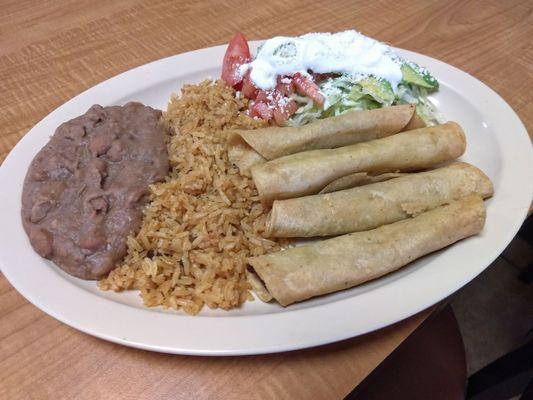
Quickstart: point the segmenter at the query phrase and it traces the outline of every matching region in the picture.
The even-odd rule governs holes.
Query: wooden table
[[[356,28],[366,34],[399,47],[423,53],[454,65],[482,80],[502,95],[521,117],[529,131],[533,133],[533,44],[533,4],[529,1],[422,1],[414,2],[364,1],[316,2],[312,5],[302,1],[224,1],[148,1],[130,0],[3,1],[0,6],[0,162],[29,129],[51,111],[73,96],[103,80],[134,67],[160,58],[195,49],[226,43],[235,31],[241,30],[252,40],[275,35]],[[398,324],[365,336],[328,346],[290,353],[249,357],[209,358],[173,356],[146,352],[108,343],[73,330],[46,315],[23,299],[0,273],[0,399],[113,399],[168,399],[214,398],[325,399],[342,398],[370,372],[423,321],[429,312],[424,312]]]

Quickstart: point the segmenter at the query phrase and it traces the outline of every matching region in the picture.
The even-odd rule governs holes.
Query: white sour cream
[[[342,32],[336,33],[312,33],[297,37],[275,37],[266,41],[260,49],[255,59],[251,62],[242,66],[238,71],[242,74],[251,69],[250,78],[257,87],[264,90],[274,89],[277,77],[286,75],[291,76],[298,72],[306,76],[308,70],[318,73],[338,73],[359,76],[373,75],[387,80],[395,91],[402,78],[401,68],[401,61],[389,46],[352,30]]]

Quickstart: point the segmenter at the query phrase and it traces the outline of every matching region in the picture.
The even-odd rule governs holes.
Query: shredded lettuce
[[[407,103],[416,104],[416,111],[423,121],[429,126],[445,122],[444,116],[437,110],[435,106],[428,97],[429,93],[428,89],[423,87],[412,84],[407,84],[401,83],[398,88],[396,104],[405,104]]]
[[[429,93],[437,89],[430,89],[402,80],[395,94],[388,81],[370,76],[354,76],[340,75],[327,78],[317,83],[318,87],[326,99],[322,107],[316,107],[309,98],[293,94],[292,97],[299,106],[298,110],[287,122],[289,126],[300,126],[317,119],[339,115],[352,110],[366,110],[384,107],[392,105],[409,103],[416,104],[416,111],[427,125],[434,125],[445,121],[428,97]]]

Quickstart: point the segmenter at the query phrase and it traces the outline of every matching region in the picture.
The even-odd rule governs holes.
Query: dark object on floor
[[[468,380],[467,399],[472,399],[476,396],[482,394],[483,398],[491,399],[495,400],[500,399],[508,399],[521,393],[524,391],[523,396],[527,395],[524,390],[529,380],[529,387],[533,382],[532,378],[533,376],[533,337],[526,344],[510,352],[491,363],[475,373]],[[526,399],[529,397],[522,397]]]
[[[499,358],[478,371],[471,376],[468,381],[467,399],[477,399],[481,400],[486,399],[496,400],[500,399],[505,400],[522,393],[521,400],[533,399],[533,339],[532,330],[528,341],[523,345]],[[519,231],[517,235],[531,245],[533,245],[533,219],[530,215],[526,220]],[[518,277],[523,283],[530,284],[533,280],[533,265],[531,262],[521,270]]]
[[[349,400],[367,400],[380,399],[438,400],[463,399],[466,388],[466,367],[465,354],[462,339],[454,313],[449,304],[440,311],[435,312],[388,357],[359,385],[345,398]]]
[[[523,271],[521,271],[519,275],[519,279],[525,283],[529,284],[533,282],[533,263],[530,263],[525,267]]]
[[[521,400],[526,400],[533,399],[533,379],[532,379],[524,391],[520,399]]]
[[[529,244],[533,245],[533,217],[529,216],[524,223],[518,233],[518,235],[528,242]],[[528,284],[533,282],[533,262],[531,262],[519,273],[519,279]]]
[[[530,243],[533,243],[533,216],[531,215],[527,217],[519,231],[518,234],[520,236],[525,240]]]

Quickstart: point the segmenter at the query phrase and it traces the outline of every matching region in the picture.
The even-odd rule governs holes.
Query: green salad
[[[387,80],[370,76],[361,77],[345,75],[337,75],[329,76],[323,79],[317,79],[316,84],[325,98],[323,106],[318,106],[308,97],[299,95],[295,93],[291,95],[299,106],[295,113],[288,119],[287,124],[291,126],[299,126],[317,119],[339,115],[351,110],[368,110],[392,105],[409,103],[416,104],[416,112],[427,125],[434,125],[445,121],[428,98],[430,94],[438,90],[440,83],[425,69],[412,62],[404,62],[401,67],[402,75],[402,80],[395,93]]]
[[[286,125],[299,126],[317,119],[338,115],[351,110],[367,110],[404,103],[416,104],[416,112],[426,125],[433,125],[443,121],[430,100],[430,94],[439,89],[439,83],[428,70],[410,61],[402,59],[391,47],[354,30],[333,33],[311,33],[295,37],[276,36],[262,43],[254,58],[250,52],[248,43],[242,33],[237,33],[230,43],[224,57],[222,72],[222,79],[249,101],[249,116],[259,118],[281,126]]]

